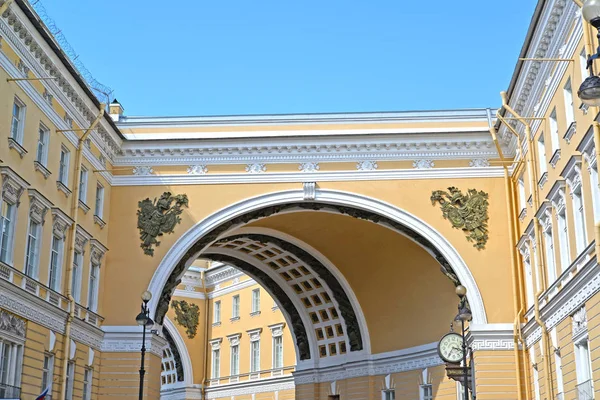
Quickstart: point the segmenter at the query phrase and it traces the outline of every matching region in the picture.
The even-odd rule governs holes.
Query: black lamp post
[[[593,65],[593,60],[600,58],[600,47],[596,50],[596,54],[588,55],[587,66],[590,75],[583,81],[578,91],[578,95],[584,104],[591,106],[600,106],[600,77],[594,74]],[[585,0],[582,7],[582,15],[586,21],[597,29],[599,34],[596,36],[600,39],[600,0]]]
[[[141,366],[139,371],[140,375],[139,400],[143,400],[143,382],[145,373],[144,364],[146,348],[145,346],[146,328],[150,329],[154,324],[153,320],[150,317],[150,311],[148,305],[148,303],[152,297],[151,291],[144,291],[141,296],[142,301],[141,308],[141,312],[136,316],[136,321],[139,325],[143,327],[143,332],[141,352]]]
[[[461,322],[462,349],[463,357],[463,374],[462,374],[464,390],[464,400],[469,400],[469,386],[468,382],[469,374],[469,368],[467,364],[467,352],[468,348],[466,339],[465,326],[465,322],[472,320],[472,314],[467,304],[466,289],[464,286],[460,285],[456,287],[456,293],[460,299],[458,307],[458,313],[454,320]],[[470,392],[474,393],[473,388]]]

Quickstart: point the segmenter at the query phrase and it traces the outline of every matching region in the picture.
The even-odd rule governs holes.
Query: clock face
[[[441,358],[445,361],[451,363],[459,363],[463,360],[462,337],[455,333],[449,333],[442,337],[438,345],[438,353]]]

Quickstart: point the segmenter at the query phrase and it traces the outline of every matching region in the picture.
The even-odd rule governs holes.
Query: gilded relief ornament
[[[488,215],[488,194],[482,191],[478,191],[470,188],[465,196],[457,187],[449,187],[448,192],[440,190],[432,192],[431,199],[433,206],[437,201],[440,204],[444,218],[449,220],[454,228],[463,230],[468,241],[474,242],[474,247],[478,249],[484,249],[488,239],[488,231],[487,227]]]
[[[175,226],[182,221],[179,216],[183,211],[182,206],[188,206],[188,200],[187,195],[183,194],[179,195],[173,195],[169,192],[164,192],[157,201],[156,197],[153,201],[148,198],[137,203],[139,208],[137,212],[138,222],[137,226],[140,231],[141,246],[145,254],[153,257],[154,251],[153,245],[159,246],[161,242],[156,239],[166,233],[173,233]]]
[[[188,338],[192,339],[196,336],[197,332],[197,328],[199,323],[199,308],[196,304],[190,303],[184,300],[180,301],[174,300],[171,305],[176,315],[175,320],[180,326],[185,327]]]

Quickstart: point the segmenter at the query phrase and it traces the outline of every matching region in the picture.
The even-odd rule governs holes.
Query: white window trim
[[[569,77],[563,89],[563,93],[565,109],[566,122],[568,126],[575,121],[574,105],[573,90],[572,79]]]
[[[60,293],[62,285],[61,278],[62,280],[62,273],[64,258],[64,245],[65,240],[53,234],[50,249],[50,254],[48,268],[48,273],[47,286],[53,290]],[[51,284],[52,264],[52,259],[53,247],[54,239],[58,241],[59,245],[57,257],[56,274],[56,281],[57,287],[53,288]]]
[[[65,379],[68,379],[66,386],[66,392],[65,399],[68,400],[72,400],[73,398],[74,377],[75,373],[75,365],[74,361],[68,361],[67,366],[67,371]]]
[[[88,169],[84,166],[82,164],[80,172],[79,193],[79,201],[85,204],[87,203],[87,196],[88,182],[89,176]]]
[[[222,304],[220,300],[213,302],[213,324],[221,324],[221,320]]]
[[[260,289],[258,288],[252,290],[252,308],[251,313],[253,314],[260,313]],[[255,299],[255,294],[257,294],[256,298]]]
[[[42,224],[34,221],[30,218],[27,230],[27,238],[25,246],[24,268],[23,272],[29,277],[38,280],[39,269],[40,253],[42,237],[43,230],[42,228]],[[31,237],[31,227],[32,223],[35,224],[37,231],[35,235],[35,240],[34,257],[32,269],[31,274],[27,274],[28,270],[28,255],[29,245]]]
[[[16,141],[19,145],[23,145],[26,110],[27,108],[24,102],[20,100],[17,96],[15,96],[13,104],[17,104],[20,108],[19,115],[18,117],[19,121],[17,127],[17,135],[15,138],[13,135],[13,110],[11,110],[11,114],[10,135],[9,137]]]
[[[92,394],[93,373],[93,369],[87,367],[84,371],[83,385],[83,389],[85,389],[83,392],[83,400],[91,400]],[[87,376],[87,381],[86,380],[86,374]],[[86,383],[87,383],[87,387],[86,388]]]
[[[7,237],[6,258],[3,262],[8,265],[13,266],[14,246],[14,236],[16,223],[16,219],[18,214],[17,211],[18,207],[17,204],[12,204],[3,199],[0,198],[0,206],[7,205],[7,210],[9,206],[8,214],[10,222],[9,231]]]
[[[84,257],[84,253],[76,251],[73,258],[73,263],[75,264],[79,254],[80,259],[80,263],[77,264],[77,268],[73,268],[73,278],[72,284],[73,282],[72,291],[72,295],[76,302],[80,304],[81,292],[81,288],[82,272]]]
[[[104,193],[105,189],[103,185],[99,182],[97,182],[96,191],[96,200],[94,214],[101,219],[102,219],[103,215],[104,203]]]
[[[100,277],[100,269],[101,271],[100,265],[93,262],[90,262],[89,272],[88,277],[88,292],[87,307],[93,312],[97,312],[98,306],[99,283]],[[92,293],[91,287],[91,283],[92,273],[95,268],[97,272],[95,279],[95,287]]]
[[[55,358],[54,354],[46,353],[44,355],[44,362],[46,357],[47,357],[49,361],[48,364],[48,368],[49,369],[45,370],[43,366],[42,373],[42,384],[41,391],[48,389],[48,395],[51,396],[52,392],[54,373],[54,368]],[[47,383],[45,388],[43,382],[43,375],[46,371],[47,374]]]
[[[65,155],[65,160],[63,172],[64,172],[63,176],[61,176],[60,161],[60,156],[59,159],[59,170],[58,181],[67,187],[68,187],[69,178],[70,166],[70,151],[66,146],[62,145],[61,148],[61,154],[64,153]]]
[[[240,318],[240,305],[241,301],[240,299],[240,295],[234,295],[232,298],[232,315],[231,319],[236,319]]]

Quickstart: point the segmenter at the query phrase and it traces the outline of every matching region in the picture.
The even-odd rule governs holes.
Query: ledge
[[[524,220],[527,215],[527,208],[524,207],[521,211],[519,215],[519,219],[522,221]]]
[[[538,182],[538,185],[540,189],[544,189],[543,188],[548,179],[548,173],[546,170],[541,176],[541,177]]]
[[[232,322],[239,321],[240,319],[239,315],[238,317],[236,317],[230,318],[230,322]]]
[[[551,164],[554,169],[561,157],[561,150],[559,149],[557,149],[554,153],[550,160],[550,164]]]
[[[577,125],[576,121],[573,121],[569,126],[566,132],[563,137],[568,144],[570,144],[572,138],[576,132],[576,129]]]
[[[8,139],[8,147],[18,152],[21,158],[23,158],[26,153],[27,155],[27,150],[19,143],[14,139],[10,136]]]
[[[213,328],[214,327],[218,327],[221,326],[221,321],[217,322],[212,323]]]
[[[590,107],[586,104],[582,102],[579,107],[579,109],[584,113],[582,114],[587,115],[589,108]]]
[[[51,174],[51,172],[41,163],[37,161],[34,161],[34,166],[35,170],[41,173],[44,177],[46,180]]]
[[[84,214],[87,214],[89,212],[90,208],[90,207],[86,205],[83,201],[79,200],[78,205],[79,208],[83,210]]]
[[[94,223],[100,226],[100,229],[103,229],[105,227],[106,223],[104,220],[97,215],[94,215]]]
[[[254,311],[256,312],[252,312],[251,311],[250,316],[253,317],[257,316],[261,314],[261,311]]]
[[[70,189],[62,182],[61,181],[57,181],[57,189],[61,191],[65,194],[65,197],[67,197],[72,193]]]

